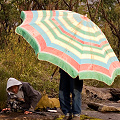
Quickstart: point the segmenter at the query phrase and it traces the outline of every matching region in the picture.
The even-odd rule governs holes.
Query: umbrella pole
[[[55,73],[58,68],[58,66],[57,66],[51,76],[51,78],[52,80]]]

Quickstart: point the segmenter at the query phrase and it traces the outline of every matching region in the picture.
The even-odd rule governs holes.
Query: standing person
[[[67,74],[64,70],[60,69],[60,79],[59,94],[59,99],[61,108],[63,113],[64,113],[65,117],[64,116],[63,120],[80,120],[81,108],[81,94],[83,86],[83,80],[79,80],[79,77],[73,78]],[[72,103],[71,105],[70,93],[72,93]],[[73,113],[73,117],[72,119],[72,115]]]
[[[31,112],[34,111],[35,108],[37,104],[41,98],[41,94],[37,91],[34,89],[33,88],[28,82],[23,82],[19,81],[14,78],[9,78],[7,82],[7,88],[6,88],[8,95],[8,101],[11,99],[16,98],[14,99],[18,98],[16,99],[22,102],[22,104],[21,105],[23,110],[25,110],[24,113],[25,114],[33,113]],[[2,110],[3,111],[10,110],[10,105],[9,107]]]

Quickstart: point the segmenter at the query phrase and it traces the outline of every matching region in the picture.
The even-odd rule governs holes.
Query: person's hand
[[[2,109],[2,112],[9,111],[10,111],[10,108],[6,108]]]
[[[24,114],[31,114],[33,113],[29,111],[25,111]]]

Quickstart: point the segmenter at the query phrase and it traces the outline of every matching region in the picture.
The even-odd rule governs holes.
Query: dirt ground
[[[25,115],[22,113],[10,113],[0,114],[0,120],[54,120],[60,117],[62,116],[60,115],[64,115],[63,114],[59,108],[57,113],[43,112],[39,113],[41,114],[35,114],[35,113],[27,115]],[[104,113],[93,110],[92,110],[88,107],[86,103],[82,103],[82,110],[81,115],[85,115],[90,117],[97,118],[104,120],[120,120],[120,113],[110,112]],[[116,106],[119,106],[119,104],[117,103],[112,103]],[[103,103],[106,104],[110,104],[111,106],[112,102],[110,103]],[[85,119],[86,120],[95,120],[93,119],[87,119],[89,118]]]
[[[82,107],[82,113],[80,114],[85,115],[95,118],[98,118],[104,120],[120,120],[120,113],[116,112],[106,112],[104,113],[93,110],[90,109],[87,105],[88,104],[83,104]],[[113,103],[108,103],[107,104],[106,102],[101,104],[110,105]],[[120,102],[119,104],[117,103],[113,105],[116,106],[120,106]]]
[[[87,98],[83,96],[82,97],[82,107],[81,116],[85,115],[90,117],[94,117],[92,118],[87,118],[83,119],[83,118],[80,120],[96,120],[100,119],[98,120],[102,119],[100,120],[120,120],[120,112],[106,112],[104,113],[97,111],[94,110],[89,108],[87,105],[87,103],[92,102],[90,101],[94,102],[93,101],[97,103],[101,103],[105,105],[111,106],[120,107],[120,103],[115,102],[111,101],[101,100],[91,98]],[[59,107],[57,110],[57,113],[45,112],[41,112],[38,114],[32,113],[34,114],[25,115],[22,113],[10,113],[0,114],[0,120],[60,120],[61,116],[63,116],[63,114],[61,110],[60,109]],[[94,118],[98,118],[98,119],[92,119]]]

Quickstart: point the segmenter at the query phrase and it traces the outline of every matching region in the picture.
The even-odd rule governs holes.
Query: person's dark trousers
[[[69,114],[73,113],[73,115],[80,115],[81,111],[81,94],[83,86],[83,80],[79,80],[79,78],[78,77],[74,78],[71,77],[65,72],[61,69],[60,70],[60,79],[59,94],[59,99],[61,108],[63,113],[66,115],[69,113],[71,113]],[[72,93],[72,106],[71,104],[70,93]]]

